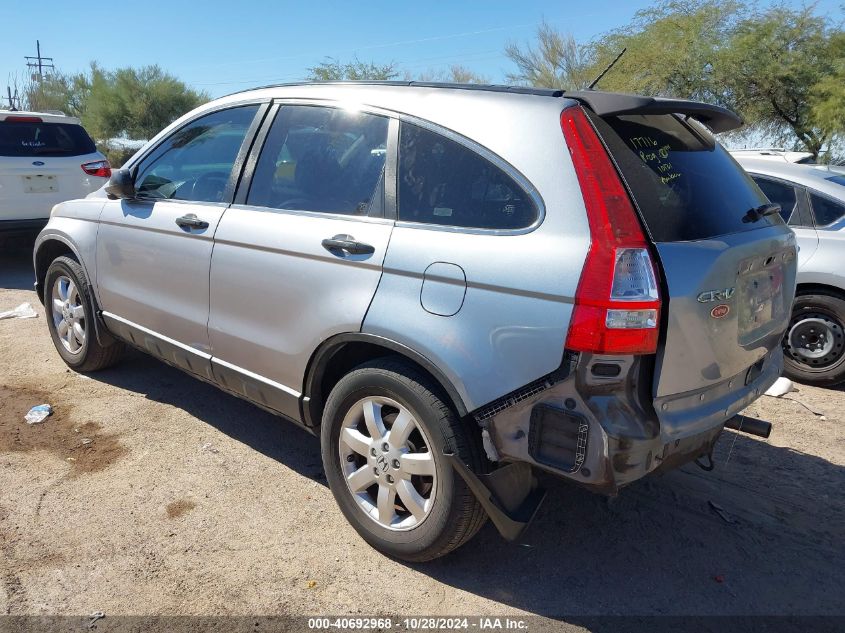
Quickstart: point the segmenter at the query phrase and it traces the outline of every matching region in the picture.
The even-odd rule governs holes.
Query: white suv
[[[67,200],[84,197],[106,183],[111,174],[110,166],[104,155],[98,152],[93,141],[81,125],[78,119],[59,113],[0,111],[0,232],[43,228],[46,224],[53,206]]]

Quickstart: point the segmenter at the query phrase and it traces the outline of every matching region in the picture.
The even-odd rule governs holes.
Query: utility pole
[[[9,110],[14,111],[18,109],[15,104],[21,102],[18,95],[17,88],[15,90],[14,97],[12,93],[11,87],[7,85],[8,102],[9,106]]]
[[[37,69],[37,78],[36,73],[32,73],[32,80],[43,81],[44,68],[55,70],[52,57],[42,57],[40,49],[40,41],[36,40],[37,50],[37,56],[25,56],[27,63],[27,67],[33,69]]]

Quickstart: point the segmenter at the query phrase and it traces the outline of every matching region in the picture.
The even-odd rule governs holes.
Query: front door
[[[211,268],[209,331],[214,375],[221,385],[297,420],[304,373],[311,354],[320,343],[336,333],[358,332],[380,279],[393,221],[383,218],[388,130],[397,124],[383,116],[323,106],[285,105],[265,125],[270,126],[263,147],[254,149],[234,205],[224,214],[217,230]]]
[[[107,323],[116,333],[186,369],[210,377],[208,332],[209,271],[214,232],[231,199],[233,188],[233,167],[258,109],[256,104],[217,111],[194,120],[174,132],[138,164],[135,179],[137,200],[108,200],[101,214],[97,243],[97,274],[100,305]]]

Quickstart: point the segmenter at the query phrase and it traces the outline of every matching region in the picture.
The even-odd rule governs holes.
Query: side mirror
[[[105,188],[107,194],[110,199],[132,199],[136,198],[136,192],[134,184],[134,179],[132,174],[129,170],[123,169],[113,171],[108,183]]]

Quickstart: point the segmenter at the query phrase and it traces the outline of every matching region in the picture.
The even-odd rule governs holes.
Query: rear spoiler
[[[698,120],[716,133],[732,130],[743,125],[743,120],[735,113],[725,108],[700,102],[677,99],[644,96],[609,92],[583,90],[585,91],[565,91],[563,96],[579,101],[588,107],[599,116],[631,114],[682,114]]]

